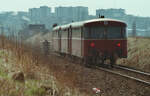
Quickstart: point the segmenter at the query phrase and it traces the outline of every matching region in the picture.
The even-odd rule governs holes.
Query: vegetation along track
[[[144,84],[150,86],[150,74],[148,73],[143,72],[131,69],[123,67],[116,66],[115,65],[113,69],[104,68],[100,67],[96,67],[96,69],[101,70],[114,74],[121,76],[126,78],[131,79]]]

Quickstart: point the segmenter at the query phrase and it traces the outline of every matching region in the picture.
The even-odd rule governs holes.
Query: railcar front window
[[[84,34],[85,38],[95,39],[99,39],[103,38],[104,33],[105,29],[104,27],[88,27],[90,28],[85,28],[85,33]]]
[[[85,28],[84,35],[85,38],[92,39],[106,39],[104,38],[111,39],[117,39],[126,38],[126,32],[125,27],[120,27],[113,26],[109,27],[89,27]]]
[[[91,27],[90,32],[91,30],[91,38],[99,39],[103,38],[104,33],[105,29],[104,27]]]
[[[127,35],[126,28],[123,27],[122,30],[122,36],[123,38],[127,38]]]
[[[124,38],[125,32],[122,31],[124,30],[120,27],[108,27],[107,30],[107,38],[110,39],[117,39]]]

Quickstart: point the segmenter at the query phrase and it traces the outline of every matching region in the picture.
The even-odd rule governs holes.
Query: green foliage
[[[7,77],[8,73],[4,72],[4,69],[0,67],[0,77]]]
[[[13,90],[13,89],[9,91],[9,96],[18,96],[19,95],[17,90]]]
[[[40,83],[35,80],[30,80],[32,81],[28,81],[26,85],[25,95],[30,96],[45,96],[46,91],[45,90],[45,89],[39,87],[38,83]]]
[[[46,93],[44,89],[42,88],[41,88],[34,87],[30,88],[25,91],[25,95],[30,96],[45,96],[45,92]]]

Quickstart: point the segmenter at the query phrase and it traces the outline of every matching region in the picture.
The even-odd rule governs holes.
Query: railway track
[[[150,78],[150,73],[138,70],[131,68],[129,68],[125,66],[116,65],[113,67],[118,68],[124,70],[130,71],[136,73],[147,76]]]
[[[147,85],[150,86],[150,73],[146,73],[141,71],[136,70],[125,67],[118,66],[114,66],[114,68],[113,69],[109,69],[100,67],[96,67],[96,69],[104,71],[117,75],[130,79],[136,81]]]
[[[123,66],[116,66],[118,65],[114,66],[115,69],[113,70],[119,71],[117,72],[121,73],[131,76],[135,78],[138,78],[147,82],[150,82],[150,73],[148,73],[141,71],[130,68]]]
[[[113,69],[111,69],[100,67],[96,67],[93,69],[97,68],[95,69],[101,70],[114,74],[121,76],[126,78],[131,79],[133,80],[147,85],[150,86],[150,73],[148,73],[137,70],[130,68],[124,67],[126,66],[121,66],[115,65]],[[59,57],[61,57],[60,55]]]

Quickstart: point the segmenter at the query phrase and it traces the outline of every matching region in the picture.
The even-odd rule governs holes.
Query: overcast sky
[[[105,8],[103,9],[110,8],[121,8],[126,9],[126,13],[129,14],[137,15],[142,16],[149,16],[150,18],[150,0],[1,0],[0,3],[0,12],[3,11],[26,11],[30,8],[37,7],[45,5],[53,8],[59,6],[85,6],[89,7],[89,13],[95,15],[95,10],[101,8]]]

